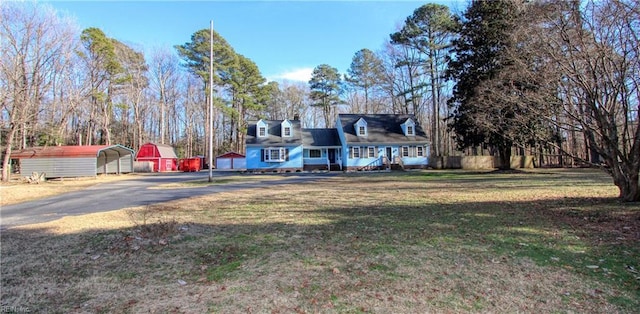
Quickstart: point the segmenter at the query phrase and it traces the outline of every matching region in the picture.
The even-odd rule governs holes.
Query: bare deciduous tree
[[[4,135],[4,155],[2,171],[2,180],[6,182],[9,178],[9,167],[10,157],[17,133],[20,129],[26,140],[27,127],[35,127],[35,122],[44,104],[52,99],[51,89],[57,71],[61,70],[59,63],[69,56],[68,52],[74,48],[73,43],[74,30],[67,21],[58,18],[54,11],[48,8],[39,6],[34,3],[27,3],[1,2],[0,9],[0,87],[4,92],[0,95],[4,125],[7,131]],[[21,147],[26,145],[26,141],[22,141]]]
[[[543,51],[550,62],[549,66],[558,69],[558,82],[561,92],[559,96],[561,108],[571,125],[560,125],[564,128],[578,127],[589,141],[589,147],[601,157],[606,169],[611,175],[615,184],[620,189],[620,198],[626,201],[640,201],[639,177],[640,165],[640,133],[638,113],[640,109],[640,42],[639,38],[640,24],[640,3],[632,0],[608,0],[599,2],[591,1],[581,6],[578,1],[568,2],[557,1],[551,3],[553,9],[548,11],[548,36]],[[598,161],[590,160],[593,164]]]

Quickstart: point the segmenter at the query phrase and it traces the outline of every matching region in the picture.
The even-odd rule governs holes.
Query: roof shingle
[[[301,145],[302,143],[301,125],[299,120],[287,120],[291,123],[292,131],[292,137],[283,137],[281,125],[284,120],[261,120],[268,124],[268,137],[257,137],[257,129],[256,125],[259,121],[249,121],[248,125],[246,141],[246,145]]]
[[[305,147],[337,147],[341,146],[341,144],[337,130],[338,129],[333,128],[329,129],[313,129],[310,128],[306,129],[302,129],[302,142]]]
[[[370,114],[366,115],[360,114],[340,114],[338,120],[344,132],[347,144],[352,143],[394,143],[403,144],[407,143],[424,144],[428,143],[428,139],[424,131],[416,119],[414,115],[378,114]],[[406,122],[410,117],[415,123],[415,136],[406,136],[403,131],[401,125]],[[367,122],[367,136],[357,136],[354,124],[361,118]]]

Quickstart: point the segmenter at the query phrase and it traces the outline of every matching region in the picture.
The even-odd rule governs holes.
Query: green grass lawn
[[[616,200],[617,190],[606,175],[592,170],[538,170],[518,173],[442,171],[346,174],[300,185],[278,185],[277,181],[240,192],[215,194],[165,204],[60,220],[55,222],[2,231],[2,306],[24,306],[35,312],[155,312],[200,313],[204,312],[303,313],[425,313],[429,312],[634,313],[640,306],[640,204],[625,204]]]

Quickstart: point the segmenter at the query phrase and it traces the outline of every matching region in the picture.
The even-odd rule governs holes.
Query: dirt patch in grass
[[[101,175],[94,178],[77,178],[55,179],[45,181],[38,184],[31,184],[20,180],[16,180],[9,183],[0,183],[0,206],[19,203],[57,195],[83,189],[101,183],[135,178],[135,175],[129,174],[123,175]]]
[[[57,221],[2,231],[2,306],[27,306],[33,311],[74,312],[275,312],[348,312],[352,313],[427,312],[551,312],[632,313],[640,306],[640,285],[637,238],[640,229],[639,206],[620,203],[615,198],[617,192],[605,175],[589,171],[556,171],[544,173],[469,173],[452,171],[345,175],[298,185],[274,185],[231,193],[221,193],[158,205],[63,219]]]

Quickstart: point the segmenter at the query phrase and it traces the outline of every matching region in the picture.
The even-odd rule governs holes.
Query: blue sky
[[[337,68],[340,73],[346,73],[354,54],[364,47],[375,51],[379,50],[397,28],[414,10],[429,1],[202,1],[48,1],[51,5],[61,13],[75,18],[80,28],[95,27],[102,29],[108,36],[149,52],[156,48],[169,48],[189,41],[192,34],[198,30],[208,28],[210,21],[214,20],[214,29],[228,41],[235,51],[247,57],[256,63],[264,76],[271,80],[281,79],[307,81],[313,67],[325,63]],[[460,1],[436,1],[446,4],[455,12],[462,10],[467,2]]]

